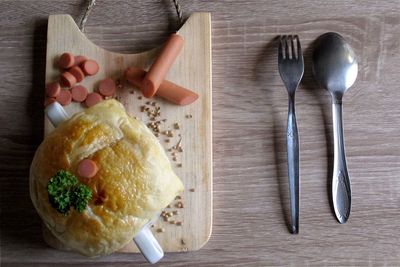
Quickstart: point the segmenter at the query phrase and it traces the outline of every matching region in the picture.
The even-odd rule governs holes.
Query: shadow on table
[[[281,138],[286,126],[284,121],[280,121],[277,115],[278,111],[277,106],[271,102],[273,122],[273,153],[276,176],[283,219],[287,227],[288,231],[290,231],[290,216],[289,195],[289,191],[287,174],[286,161],[281,159],[286,159],[286,140]],[[269,65],[276,66],[277,70],[277,56],[278,42],[279,38],[275,36],[265,47],[262,53],[258,56],[258,60],[255,67],[256,76],[256,80],[266,85],[270,84],[274,77],[279,72],[271,71],[265,71]],[[265,91],[268,99],[273,99],[273,91],[268,88]]]
[[[30,163],[37,147],[43,139],[43,108],[45,81],[44,77],[45,73],[46,44],[47,26],[47,19],[43,19],[35,22],[34,27],[34,33],[32,43],[32,82],[28,97],[25,102],[27,115],[25,120],[29,123],[27,127],[30,131],[22,133],[14,134],[11,133],[5,137],[11,142],[4,142],[3,147],[4,151],[15,151],[10,156],[5,155],[5,160],[14,160],[14,164],[5,165],[5,169],[1,171],[1,185],[0,189],[1,199],[1,248],[4,253],[4,258],[15,249],[27,249],[47,247],[42,238],[41,227],[41,221],[34,208],[31,202],[29,191],[29,173]],[[13,155],[16,155],[15,160]]]
[[[333,171],[333,132],[331,127],[332,123],[331,106],[330,101],[326,101],[329,99],[328,93],[323,90],[314,78],[312,67],[312,56],[313,50],[315,43],[313,42],[303,51],[304,59],[304,75],[301,83],[303,88],[304,89],[312,93],[313,97],[318,100],[320,112],[322,114],[325,137],[326,152],[326,156],[327,162],[326,161],[327,170],[326,185],[327,195],[331,209],[333,218],[337,218],[334,215],[332,197],[332,192],[331,188]]]

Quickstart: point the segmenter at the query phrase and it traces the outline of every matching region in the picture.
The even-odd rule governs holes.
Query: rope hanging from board
[[[172,0],[174,4],[176,11],[177,15],[179,19],[180,24],[183,25],[183,17],[181,7],[178,0]]]
[[[88,3],[88,4],[83,15],[79,24],[79,27],[82,32],[84,32],[85,28],[85,25],[87,21],[89,15],[96,3],[96,0],[89,0]]]
[[[88,4],[80,21],[79,25],[79,29],[83,32],[85,31],[85,25],[90,14],[92,10],[96,4],[96,0],[88,0]],[[182,26],[184,21],[183,16],[183,14],[181,6],[178,0],[172,0],[173,3],[179,20],[180,26]]]

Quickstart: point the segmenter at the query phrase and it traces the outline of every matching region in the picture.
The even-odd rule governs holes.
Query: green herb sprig
[[[92,197],[92,192],[90,188],[84,184],[80,184],[77,178],[72,174],[64,170],[60,170],[50,179],[48,184],[47,189],[49,196],[49,201],[54,208],[59,212],[65,215],[67,215],[71,208],[72,207],[79,212],[84,211]]]

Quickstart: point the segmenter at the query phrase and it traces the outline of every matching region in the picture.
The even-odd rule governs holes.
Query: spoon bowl
[[[354,83],[356,79],[358,71],[358,63],[354,51],[348,43],[339,34],[330,32],[322,35],[316,40],[313,55],[313,69],[314,75],[319,84],[330,92],[332,99],[332,110],[334,138],[334,157],[332,187],[332,198],[334,210],[336,217],[340,223],[345,223],[348,219],[350,215],[351,205],[351,193],[350,178],[348,172],[344,144],[343,124],[342,113],[342,99],[345,93]]]
[[[358,71],[358,64],[355,53],[351,46],[346,42],[342,36],[336,33],[331,32],[322,35],[315,41],[315,49],[313,55],[313,71],[316,78],[322,87],[328,90],[332,95],[338,98],[342,98],[344,94],[354,83],[356,79]]]

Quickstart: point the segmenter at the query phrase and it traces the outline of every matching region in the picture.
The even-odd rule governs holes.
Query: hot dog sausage
[[[168,71],[178,55],[182,48],[184,44],[184,40],[180,35],[176,34],[172,34],[166,42],[162,49],[161,49],[160,53],[151,66],[148,72],[142,82],[142,91],[144,96],[149,98],[154,96],[160,85],[163,81]]]
[[[156,93],[156,95],[178,105],[187,105],[194,102],[198,98],[198,94],[192,91],[171,82],[166,80],[164,80],[160,85],[159,89]],[[140,89],[142,80],[146,76],[146,71],[136,67],[129,67],[125,72],[125,78],[134,86]]]

